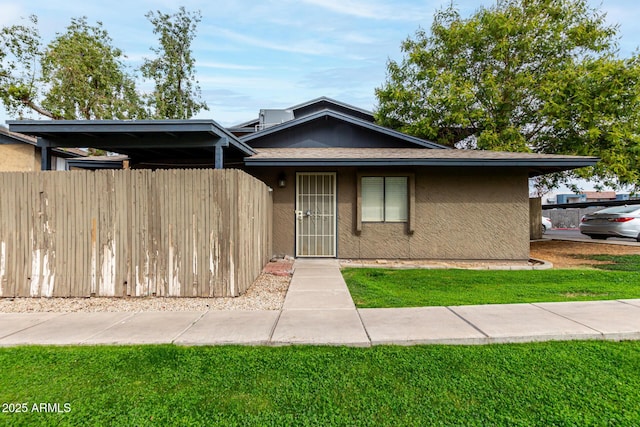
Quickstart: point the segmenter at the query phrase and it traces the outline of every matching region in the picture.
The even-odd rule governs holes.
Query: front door
[[[296,257],[336,257],[336,173],[296,173]]]

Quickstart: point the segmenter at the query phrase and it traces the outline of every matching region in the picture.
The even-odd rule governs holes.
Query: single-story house
[[[206,167],[242,169],[273,188],[273,254],[309,257],[480,260],[527,260],[529,256],[529,227],[530,217],[528,177],[594,165],[599,159],[591,157],[550,155],[453,149],[376,125],[372,113],[328,98],[320,98],[287,109],[261,110],[258,118],[226,129],[211,120],[113,121],[9,121],[10,130],[39,137],[38,144],[44,151],[43,169],[48,169],[48,150],[61,147],[92,147],[127,155],[131,168]]]
[[[0,171],[9,172],[27,172],[40,170],[41,166],[41,148],[37,146],[37,139],[34,137],[13,132],[0,125]],[[70,160],[87,154],[79,150],[73,149],[64,150],[56,148],[52,150],[51,157],[51,169],[56,170],[68,170]]]

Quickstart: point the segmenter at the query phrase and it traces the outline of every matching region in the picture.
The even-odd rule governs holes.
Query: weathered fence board
[[[142,170],[0,173],[0,296],[66,297],[73,296],[237,296],[245,292],[271,256],[271,195],[263,183],[239,170],[176,170]]]

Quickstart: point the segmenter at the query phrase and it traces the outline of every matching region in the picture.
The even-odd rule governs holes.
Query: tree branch
[[[63,118],[60,116],[55,115],[34,103],[31,99],[23,99],[22,103],[38,113],[42,115],[50,118],[55,120],[59,120]]]

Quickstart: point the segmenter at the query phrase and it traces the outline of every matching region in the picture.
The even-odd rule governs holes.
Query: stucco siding
[[[273,211],[273,255],[282,257],[286,255],[293,256],[295,253],[295,198],[295,170],[286,168],[281,170],[253,170],[247,171],[251,174],[262,181],[272,189]],[[280,174],[284,174],[286,184],[284,188],[280,188],[277,181]]]
[[[9,172],[18,172],[35,171],[40,169],[40,157],[34,146],[26,144],[0,144],[0,171]]]
[[[416,221],[415,232],[411,237],[411,258],[459,259],[510,259],[517,260],[528,259],[529,253],[529,209],[527,176],[525,171],[486,170],[470,171],[457,170],[446,173],[434,173],[418,174],[416,178]]]
[[[412,259],[505,260],[523,260],[529,258],[529,207],[527,174],[524,170],[510,169],[492,169],[465,170],[446,168],[403,170],[360,170],[356,168],[344,168],[337,171],[337,252],[339,258],[369,259],[384,258]],[[378,174],[382,175],[393,172],[413,173],[415,177],[415,216],[414,233],[409,233],[407,223],[362,223],[361,232],[356,231],[357,173]],[[298,169],[286,168],[271,172],[257,169],[250,172],[273,188],[273,229],[274,255],[295,255],[295,174]],[[287,177],[286,188],[278,188],[276,179],[280,173]],[[317,168],[312,171],[327,172],[337,170]]]

